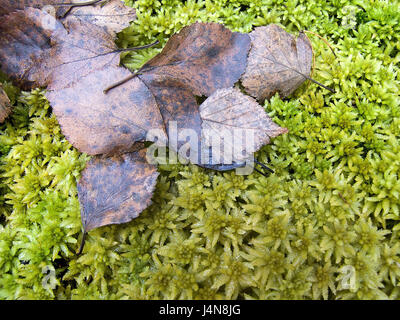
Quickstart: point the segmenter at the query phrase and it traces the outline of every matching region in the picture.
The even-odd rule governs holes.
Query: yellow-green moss
[[[304,28],[316,32],[327,39],[336,52],[337,58],[322,41],[310,35],[316,59],[313,78],[337,90],[333,94],[311,83],[304,84],[290,99],[283,101],[276,96],[264,104],[266,110],[276,123],[289,129],[289,134],[277,138],[257,153],[258,160],[269,163],[276,173],[267,178],[255,173],[245,177],[202,169],[192,165],[160,165],[161,174],[153,200],[154,204],[133,221],[123,225],[104,227],[90,232],[82,256],[75,255],[81,235],[79,205],[76,194],[76,182],[88,158],[73,148],[64,138],[48,103],[40,90],[22,93],[7,83],[5,88],[15,106],[13,115],[0,127],[0,192],[0,298],[5,299],[169,299],[173,298],[186,299],[336,299],[399,298],[400,262],[400,181],[400,106],[399,90],[400,8],[397,2],[364,0],[306,1],[299,0],[215,1],[139,0],[126,2],[137,7],[138,19],[118,36],[120,47],[143,45],[158,39],[163,45],[174,32],[196,21],[213,21],[222,23],[234,31],[249,32],[255,26],[277,23],[293,34]],[[129,68],[136,69],[161,49],[154,48],[143,51],[124,53],[123,62]]]

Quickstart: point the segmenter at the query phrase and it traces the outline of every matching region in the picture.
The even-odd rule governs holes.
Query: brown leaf
[[[11,104],[9,99],[3,88],[2,84],[0,82],[0,123],[3,123],[4,121],[8,116],[11,112]]]
[[[229,87],[238,81],[246,66],[247,55],[250,45],[250,39],[247,34],[232,32],[222,25],[214,23],[196,23],[182,29],[179,33],[173,35],[168,41],[161,53],[156,56],[143,66],[139,72],[139,78],[143,80],[154,96],[162,114],[167,131],[170,127],[170,121],[174,121],[178,133],[183,133],[184,128],[192,130],[201,138],[201,121],[196,96],[209,95],[219,88]],[[201,140],[176,141],[175,137],[171,140],[171,132],[167,132],[170,139],[170,146],[184,158],[188,158],[189,149],[192,153],[191,162],[201,164]]]
[[[136,152],[107,158],[95,157],[90,161],[82,173],[82,176],[77,185],[78,191],[78,196],[81,206],[81,216],[83,225],[85,232],[104,225],[124,223],[136,218],[144,209],[150,205],[157,178],[159,174],[155,165],[148,164],[145,157],[147,150],[143,150]]]
[[[204,95],[209,96],[216,90],[222,88],[230,87],[239,80],[246,67],[247,54],[250,47],[250,37],[246,34],[232,32],[221,24],[213,23],[200,23],[198,22],[183,28],[179,33],[173,35],[168,41],[161,53],[156,56],[143,66],[140,71],[142,73],[157,75],[159,82],[170,79],[181,81],[183,85],[195,95],[200,96]]]
[[[249,94],[261,101],[272,96],[278,92],[281,97],[286,97],[299,87],[310,75],[312,62],[312,48],[310,42],[304,33],[300,33],[299,37],[296,39],[280,27],[274,24],[266,26],[258,27],[250,33],[252,47],[249,54],[248,63],[246,70],[241,79],[243,85]]]
[[[14,12],[0,19],[0,58],[2,70],[17,84],[25,89],[28,89],[34,86],[46,86],[49,75],[52,72],[46,65],[50,59],[53,49],[52,39],[56,35],[61,38],[66,35],[66,31],[60,22],[56,21],[53,17],[45,12],[32,8],[24,9],[26,10]]]
[[[108,94],[103,94],[103,88],[130,74],[128,70],[118,67],[107,67],[93,72],[66,88],[48,92],[46,96],[51,104],[64,134],[72,145],[82,152],[92,155],[103,154],[112,154],[126,152],[135,148],[135,143],[139,141],[145,141],[148,130],[157,128],[163,132],[164,126],[162,118],[153,96],[141,80],[137,78],[116,88]]]
[[[157,75],[147,74],[139,76],[150,90],[155,98],[163,119],[169,140],[170,147],[175,151],[179,153],[182,157],[187,158],[185,154],[178,152],[186,142],[182,141],[178,141],[178,133],[184,133],[184,129],[190,129],[197,133],[198,137],[200,137],[201,131],[201,121],[197,102],[195,97],[180,80],[166,79]],[[199,142],[198,140],[192,142],[188,149],[195,150]],[[170,128],[176,128],[171,132]]]
[[[46,9],[46,7],[52,6],[56,4],[71,3],[71,0],[0,0],[0,17],[8,14],[13,12],[17,10],[22,10],[26,8],[31,7],[38,9]],[[71,7],[67,6],[59,6],[54,9],[54,14],[58,17],[62,17],[69,11]],[[74,2],[79,2],[78,0]]]
[[[28,8],[23,11],[15,12],[5,17],[4,27],[10,29],[0,33],[0,38],[7,37],[13,40],[0,48],[0,55],[4,57],[5,62],[4,66],[16,66],[14,71],[6,70],[9,75],[23,83],[27,79],[31,85],[49,86],[47,96],[57,117],[64,134],[77,149],[92,155],[131,151],[135,146],[135,142],[144,141],[148,129],[158,128],[164,130],[162,119],[154,99],[144,84],[138,78],[126,86],[122,86],[106,96],[103,92],[104,87],[130,74],[127,69],[118,67],[120,60],[113,36],[104,29],[72,16],[64,21],[65,28],[57,21],[46,13],[36,9]],[[34,23],[33,34],[26,36],[25,32],[29,32],[30,23]],[[55,30],[43,28],[50,22],[56,26]],[[25,22],[23,26],[15,27],[21,21]],[[19,31],[13,36],[11,28]],[[42,36],[43,30],[49,31]]]
[[[91,73],[104,68],[120,66],[120,52],[115,44],[113,35],[111,35],[102,28],[76,18],[72,17],[63,22],[68,33],[67,35],[58,33],[51,36],[54,43],[51,54],[50,60],[46,65],[42,64],[42,69],[51,70],[50,76],[48,76],[48,89],[54,90],[68,87]]]
[[[101,2],[90,6],[74,7],[68,15],[67,19],[74,17],[91,24],[96,25],[102,28],[111,35],[114,35],[129,26],[132,21],[136,18],[136,12],[134,8],[127,7],[121,0],[110,0],[105,3]]]
[[[120,53],[114,42],[115,32],[127,26],[131,20],[135,18],[134,9],[127,7],[119,0],[113,0],[104,6],[97,5],[73,8],[67,18],[62,20],[63,24],[47,13],[38,9],[30,8],[12,13],[1,20],[0,25],[0,54],[3,71],[7,74],[19,85],[25,89],[29,89],[35,86],[44,87],[49,86],[49,89],[65,88],[72,83],[94,71],[110,65],[118,66],[120,62]],[[42,1],[39,3],[49,3],[49,1]]]
[[[131,74],[127,69],[118,66],[120,59],[113,37],[104,29],[72,16],[63,23],[68,30],[68,35],[63,39],[56,39],[56,44],[52,53],[52,65],[45,68],[51,70],[47,96],[57,117],[63,133],[76,148],[91,155],[121,153],[131,151],[135,147],[135,143],[146,140],[147,130],[158,129],[164,132],[164,124],[154,98],[142,81],[137,78],[116,88],[107,94],[103,92],[104,88]]]
[[[227,89],[221,89],[217,91],[203,102],[200,106],[200,112],[202,123],[202,139],[205,147],[212,147],[214,151],[220,152],[213,159],[213,164],[228,164],[232,162],[242,162],[247,159],[262,146],[269,143],[271,138],[287,132],[287,128],[282,128],[276,124],[269,118],[264,109],[252,98],[242,93],[238,89],[231,88]],[[220,147],[217,142],[221,142]]]

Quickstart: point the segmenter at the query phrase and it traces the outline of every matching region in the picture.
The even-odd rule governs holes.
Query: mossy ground
[[[140,0],[126,2],[138,8],[138,19],[119,36],[119,46],[124,47],[146,44],[158,39],[163,45],[171,34],[196,21],[212,21],[222,23],[234,31],[249,32],[256,26],[276,23],[295,34],[304,29],[318,33],[329,41],[337,56],[317,37],[311,36],[315,55],[314,79],[336,89],[335,95],[311,83],[304,84],[290,99],[282,100],[276,96],[264,106],[274,121],[290,130],[289,134],[276,138],[256,154],[258,159],[269,164],[276,172],[267,178],[256,173],[246,176],[209,171],[190,165],[165,165],[158,167],[161,173],[152,206],[131,223],[104,227],[90,232],[82,256],[75,255],[81,236],[81,223],[75,183],[88,158],[73,148],[65,139],[42,91],[20,92],[9,84],[6,89],[16,107],[13,114],[0,128],[1,175],[0,186],[0,298],[5,299],[154,299],[162,298],[245,299],[399,299],[400,293],[400,105],[399,93],[400,31],[400,7],[397,1],[301,0],[208,1]],[[134,70],[161,50],[155,48],[135,53],[124,53],[123,63]]]

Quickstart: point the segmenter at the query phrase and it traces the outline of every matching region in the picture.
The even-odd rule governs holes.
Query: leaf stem
[[[79,249],[77,253],[77,255],[80,255],[82,253],[84,246],[86,238],[87,233],[88,232],[84,231],[81,242]]]
[[[138,75],[138,73],[134,73],[129,76],[115,83],[103,90],[104,94],[106,94],[111,90],[127,82],[132,79]]]
[[[78,3],[66,3],[52,4],[52,6],[68,6],[75,7],[88,6],[96,4],[105,0],[93,0],[91,1],[84,2]]]
[[[270,168],[264,164],[260,162],[255,159],[254,162],[259,165],[263,168],[271,172],[272,173],[274,173],[274,171]]]
[[[138,50],[145,49],[149,48],[158,44],[159,42],[157,39],[156,41],[150,44],[145,45],[136,47],[132,47],[123,49],[116,50],[115,52],[125,52]]]
[[[325,42],[332,52],[334,55],[336,59],[337,57],[335,53],[334,50],[327,40],[318,34],[314,32],[306,30],[302,30],[301,32],[304,32],[312,34],[318,37],[324,42]]]

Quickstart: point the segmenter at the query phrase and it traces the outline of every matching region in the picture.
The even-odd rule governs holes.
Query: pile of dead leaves
[[[84,232],[103,225],[126,222],[138,216],[150,203],[158,175],[156,165],[147,162],[144,141],[164,143],[171,139],[172,122],[177,133],[189,128],[201,138],[197,141],[170,142],[169,147],[188,159],[187,151],[193,151],[189,160],[201,166],[218,170],[226,170],[239,167],[272,138],[288,131],[273,123],[259,103],[278,92],[283,97],[288,96],[307,79],[311,80],[312,48],[308,39],[302,32],[297,39],[274,24],[257,28],[249,34],[233,32],[218,23],[196,23],[186,27],[170,38],[162,51],[134,74],[120,65],[120,51],[114,43],[116,34],[136,18],[134,9],[126,7],[120,0],[96,1],[74,4],[58,0],[24,0],[14,1],[0,0],[0,54],[1,68],[21,88],[46,87],[48,98],[65,136],[78,150],[94,156],[83,172],[78,187]],[[231,163],[227,163],[212,151],[212,139],[237,129],[248,129],[254,134],[255,144],[250,147],[243,142],[235,145]],[[9,101],[0,86],[0,121],[10,113]],[[149,132],[158,132],[157,137],[152,137]],[[207,97],[201,104],[198,97]]]

